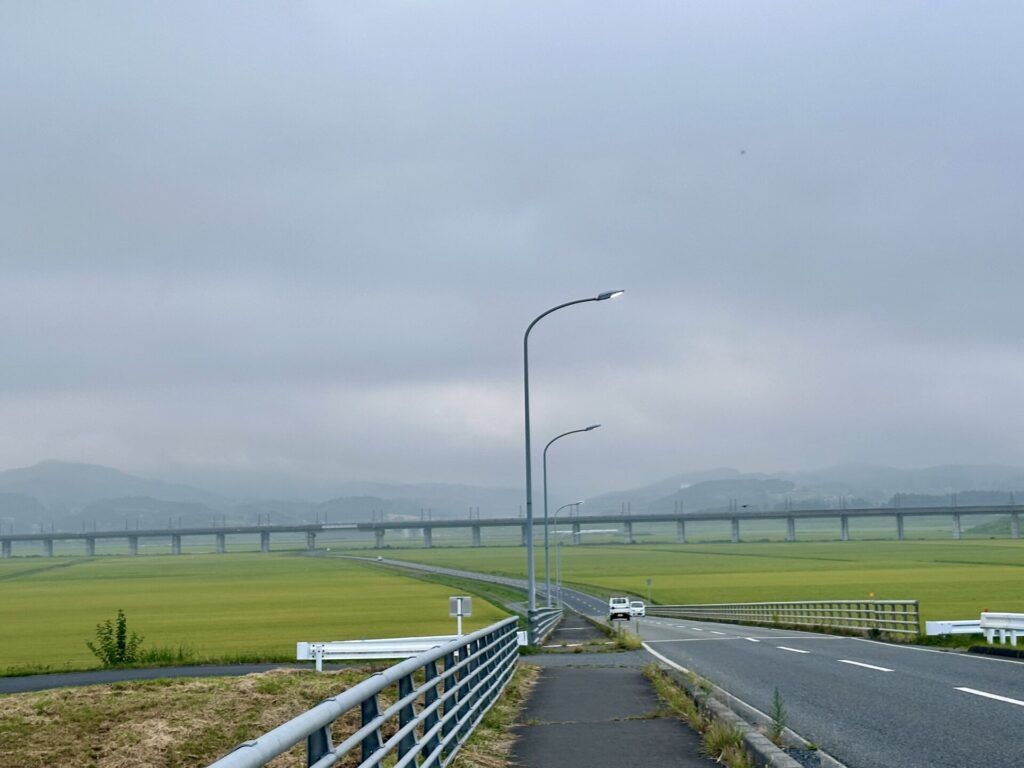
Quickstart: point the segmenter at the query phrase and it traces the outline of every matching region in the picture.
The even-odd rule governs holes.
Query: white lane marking
[[[892,669],[865,663],[850,660],[838,659],[840,663],[848,664],[866,668],[884,672],[892,672],[895,670]]]
[[[747,637],[743,639],[745,639],[750,642],[759,643],[760,641],[761,640],[751,637]]]
[[[705,630],[704,629],[695,627],[690,627],[689,629],[693,631],[701,632]]]
[[[724,635],[727,633],[718,631],[712,630],[709,631],[713,634],[720,635]]]
[[[984,662],[986,661],[1024,665],[1024,661],[999,658],[984,654],[952,653],[948,651],[925,648],[909,645],[904,645],[872,640],[865,638],[851,638],[847,637],[842,639],[853,640],[857,642],[871,643],[884,646],[891,649],[906,650],[937,654],[942,654],[948,658],[955,659],[971,659]]]
[[[804,650],[783,646],[777,646],[777,648],[783,650],[803,654],[808,654],[811,652]]]
[[[1019,700],[990,693],[967,687],[957,687],[956,690],[999,701],[1024,707],[1024,701]]]

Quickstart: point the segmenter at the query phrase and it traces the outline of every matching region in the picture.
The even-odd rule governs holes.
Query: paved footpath
[[[656,694],[642,672],[642,666],[652,659],[643,652],[567,653],[563,652],[524,657],[523,662],[542,666],[541,675],[522,712],[512,755],[513,764],[527,768],[646,768],[653,766],[707,768],[717,763],[699,755],[700,739],[683,721],[661,712]],[[548,644],[575,643],[587,640],[599,643],[605,636],[591,637],[567,617],[568,625],[555,633]]]

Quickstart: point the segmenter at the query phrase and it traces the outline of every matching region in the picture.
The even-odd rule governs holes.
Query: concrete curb
[[[710,692],[705,703],[715,717],[738,729],[742,734],[748,753],[756,765],[768,768],[803,768],[801,764],[769,740],[758,728],[767,726],[771,720],[769,716],[701,677]],[[655,653],[645,643],[644,648],[656,659],[663,668],[667,667],[673,680],[693,698],[699,701],[700,695],[685,674],[696,674]],[[806,748],[809,742],[787,727],[783,733],[783,742],[789,747]],[[848,768],[843,764],[819,748],[815,751],[819,759],[821,768]]]

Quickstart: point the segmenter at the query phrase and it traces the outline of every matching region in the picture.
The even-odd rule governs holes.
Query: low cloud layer
[[[522,332],[533,317],[553,305],[611,288],[628,289],[618,301],[575,307],[542,321],[530,341],[535,445],[576,426],[601,421],[602,429],[558,446],[558,479],[574,497],[716,464],[768,470],[858,461],[914,466],[958,462],[1024,463],[1016,414],[1024,379],[1017,305],[1024,274],[1019,226],[1024,158],[1019,5],[760,3],[523,4],[401,3],[221,6],[114,2],[9,4],[1,10],[0,84],[6,118],[0,122],[0,424],[0,468],[51,458],[109,464],[154,476],[187,479],[215,469],[329,480],[363,479],[518,485],[522,475]]]

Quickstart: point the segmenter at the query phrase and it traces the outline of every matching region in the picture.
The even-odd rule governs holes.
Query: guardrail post
[[[450,697],[446,699],[444,707],[444,713],[446,716],[456,709],[459,702],[457,671],[445,677],[444,692],[448,694],[454,691]],[[442,727],[442,735],[446,738],[455,729],[455,718],[448,718]],[[444,656],[444,667],[446,672],[453,670],[456,663],[456,659],[454,653],[449,653]],[[445,751],[444,757],[447,757],[452,747],[448,747]]]
[[[95,552],[96,540],[94,537],[88,537],[85,541],[86,556],[90,557],[95,556]]]
[[[438,700],[437,685],[436,680],[438,676],[437,665],[435,661],[430,661],[425,666],[425,679],[430,684],[425,694],[424,703],[424,709],[427,709]],[[428,732],[437,725],[440,720],[439,708],[434,708],[426,717],[424,721],[424,733]],[[440,734],[436,733],[427,741],[424,752],[429,756],[440,744]]]
[[[685,520],[679,519],[677,522],[677,543],[687,544],[686,529],[686,525]]]
[[[571,540],[573,545],[579,545],[581,542],[581,525],[577,522],[573,522],[572,527],[572,538]]]
[[[307,766],[313,766],[314,764],[333,750],[331,740],[330,727],[326,726],[310,734],[307,738]]]
[[[740,524],[738,518],[731,518],[731,539],[732,543],[740,543]]]
[[[12,544],[10,540],[6,540],[2,542],[2,553],[0,555],[3,559],[7,559],[11,558],[12,554]]]
[[[849,517],[843,514],[840,518],[841,526],[841,541],[849,541]]]
[[[401,728],[414,721],[416,716],[413,702],[409,701],[399,709],[399,727]],[[398,757],[402,757],[415,747],[416,741],[414,729],[400,739],[398,747]],[[398,694],[400,699],[412,694],[414,688],[411,675],[405,675],[399,679]]]
[[[482,545],[481,528],[478,524],[477,526],[472,526],[472,546],[477,547],[481,547]]]
[[[786,519],[787,526],[786,541],[791,542],[796,542],[796,523],[794,517],[791,516]]]
[[[260,551],[263,553],[268,553],[270,549],[270,531],[261,531],[260,538]]]
[[[380,749],[382,744],[381,735],[379,729],[374,729],[371,733],[364,737],[361,743],[361,758],[362,762],[366,762],[372,755]],[[372,695],[360,703],[361,719],[361,725],[365,727],[379,716],[379,712],[376,695]]]
[[[128,536],[129,546],[129,551],[132,556],[137,556],[139,551],[139,536]]]
[[[960,540],[962,535],[961,520],[960,512],[953,512],[952,533],[952,538],[955,540]]]
[[[216,552],[219,554],[224,554],[226,551],[226,537],[224,533],[217,533],[216,536]]]
[[[898,513],[896,516],[897,530],[897,538],[901,541],[905,539],[904,515]]]
[[[1018,539],[1020,538],[1020,520],[1018,511],[1011,512],[1010,519],[1011,538]]]

